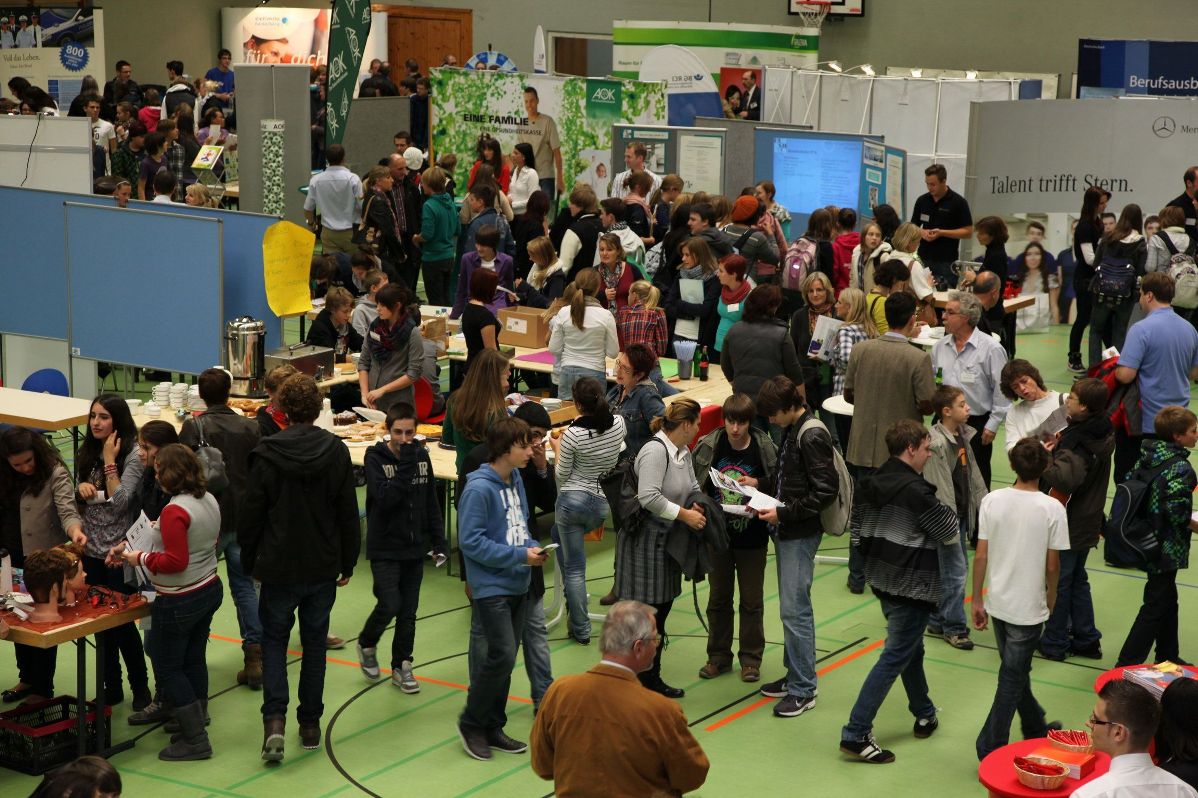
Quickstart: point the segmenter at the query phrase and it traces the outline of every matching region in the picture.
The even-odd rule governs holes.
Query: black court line
[[[342,713],[355,701],[371,690],[381,685],[389,683],[390,679],[380,679],[364,688],[348,699],[336,710],[325,729],[324,750],[334,768],[352,785],[373,798],[384,798],[378,794],[372,791],[352,777],[341,764],[335,755],[332,737],[333,730]],[[468,655],[468,651],[466,651],[423,662],[413,666],[413,670],[445,661]]]
[[[1044,661],[1050,661],[1070,666],[1093,670],[1100,672],[1105,672],[1110,669],[1100,666],[1088,665],[1070,658],[1063,660],[1055,660],[1044,656],[1037,652],[1034,658]],[[996,646],[974,641],[974,647],[995,651],[1000,650]],[[943,640],[943,636],[925,632],[925,637],[939,640]]]

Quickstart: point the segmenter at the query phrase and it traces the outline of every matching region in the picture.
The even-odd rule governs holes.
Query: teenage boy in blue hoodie
[[[486,655],[471,654],[470,688],[466,705],[457,726],[464,749],[473,758],[486,761],[492,758],[492,749],[507,753],[524,753],[528,744],[505,735],[506,703],[519,645],[524,629],[531,567],[541,567],[548,558],[529,531],[525,509],[527,500],[519,470],[526,466],[533,453],[530,427],[521,419],[505,418],[494,424],[487,434],[488,462],[469,476],[458,507],[459,543],[465,559],[467,582],[472,592],[472,650],[485,644]]]
[[[391,661],[391,682],[405,693],[419,693],[420,685],[412,673],[415,626],[426,551],[445,556],[446,543],[442,529],[442,516],[435,488],[432,465],[427,450],[415,440],[417,413],[409,403],[401,402],[390,407],[386,419],[391,441],[375,444],[365,455],[367,530],[366,552],[371,568],[376,606],[366,620],[357,642],[360,669],[372,682],[380,677],[377,648],[380,637],[391,622],[395,622]]]

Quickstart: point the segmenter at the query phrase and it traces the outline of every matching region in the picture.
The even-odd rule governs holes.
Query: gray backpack
[[[218,449],[207,444],[202,431],[202,417],[194,417],[199,442],[195,451],[206,479],[208,491],[216,495],[228,487],[229,482],[222,452]]]
[[[847,468],[847,464],[839,449],[833,448],[833,459],[839,487],[836,498],[820,512],[821,527],[824,533],[834,536],[843,536],[848,529],[853,499],[853,484]],[[830,433],[825,424],[812,414],[799,428],[798,438],[808,429],[814,427],[821,429],[830,437]]]

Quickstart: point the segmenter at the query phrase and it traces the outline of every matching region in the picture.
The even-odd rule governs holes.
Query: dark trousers
[[[54,696],[53,682],[56,669],[57,647],[43,648],[16,643],[14,647],[20,682],[30,687],[34,695],[49,697]]]
[[[1154,433],[1148,433],[1141,435],[1128,435],[1120,428],[1115,429],[1115,448],[1113,458],[1113,468],[1112,477],[1117,482],[1123,480],[1127,474],[1135,465],[1140,455],[1143,441],[1159,439]]]
[[[424,282],[427,304],[438,306],[447,306],[452,304],[451,283],[455,262],[451,259],[446,260],[424,261],[421,268]]]
[[[855,590],[865,588],[864,563],[864,557],[861,552],[859,546],[853,545],[850,540],[849,551],[849,563],[848,586]],[[860,480],[872,474],[877,469],[870,467],[858,466],[851,464],[847,464],[849,472],[855,484],[859,484]],[[847,449],[847,437],[846,444]]]
[[[121,659],[128,671],[130,686],[135,690],[148,688],[149,676],[141,637],[135,623],[131,622],[98,634],[105,635],[105,684],[115,690],[121,686]],[[132,594],[135,590],[124,583],[123,568],[108,568],[103,560],[85,555],[83,561],[87,584],[107,587],[121,593]]]
[[[1040,638],[1041,625],[1016,625],[991,617],[996,642],[1000,656],[1000,666],[996,691],[991,709],[976,742],[976,750],[979,761],[995,750],[1008,744],[1011,722],[1018,711],[1022,735],[1026,739],[1042,737],[1047,733],[1044,711],[1032,693],[1030,677],[1033,657]]]
[[[1178,626],[1178,594],[1176,584],[1176,569],[1165,572],[1148,574],[1143,593],[1143,603],[1122,647],[1116,665],[1121,666],[1150,662],[1149,657],[1155,642],[1156,658],[1154,662],[1175,661],[1179,655]]]
[[[993,450],[993,443],[982,443],[982,433],[990,417],[990,413],[980,415],[971,415],[968,420],[968,424],[976,433],[971,440],[971,447],[981,475],[988,490],[991,484],[991,461]]]
[[[485,643],[486,655],[471,657],[470,687],[465,709],[459,719],[463,726],[486,732],[501,729],[506,725],[506,702],[509,694],[512,674],[525,625],[527,594],[516,596],[497,596],[472,599],[471,649]]]
[[[545,177],[539,179],[539,189],[547,194],[550,201],[551,212],[550,219],[557,214],[554,213],[555,204],[554,202],[556,195],[556,177]],[[543,166],[538,164],[538,168],[550,173],[555,172],[555,166],[551,164]]]
[[[1070,332],[1069,343],[1069,353],[1080,355],[1082,337],[1090,324],[1092,309],[1092,296],[1089,289],[1089,280],[1079,281],[1075,280],[1074,284],[1076,293],[1077,309],[1076,317]]]
[[[359,636],[359,644],[365,648],[375,648],[388,624],[394,620],[396,624],[393,639],[391,668],[397,670],[405,660],[412,661],[420,588],[423,576],[423,559],[408,560],[374,560],[370,562],[376,605],[368,617]]]
[[[223,600],[223,585],[218,579],[203,587],[183,595],[159,594],[151,606],[152,634],[149,644],[157,685],[166,700],[176,707],[182,707],[208,697],[208,671],[206,661],[206,650],[212,619]]]
[[[319,721],[323,713],[323,694],[326,666],[326,643],[330,614],[336,598],[336,582],[330,581],[284,585],[262,583],[259,601],[259,613],[262,626],[263,682],[263,701],[262,712],[265,717],[287,715],[289,692],[286,664],[290,633],[298,615],[302,655],[298,696],[297,719],[301,722]]]
[[[1057,598],[1051,615],[1042,632],[1041,651],[1052,654],[1067,654],[1070,650],[1086,649],[1100,642],[1102,634],[1096,629],[1093,599],[1086,569],[1086,563],[1090,549],[1059,551],[1060,567],[1057,588]]]
[[[642,684],[648,687],[653,687],[662,684],[660,672],[661,668],[661,657],[664,649],[668,642],[665,625],[672,607],[672,601],[664,603],[651,605],[656,610],[655,619],[657,632],[661,639],[656,649],[652,667],[647,671],[638,674],[638,678]]]
[[[706,612],[709,628],[707,648],[708,661],[721,666],[732,665],[734,581],[739,587],[739,644],[738,659],[742,667],[746,666],[760,667],[765,645],[764,625],[764,579],[768,548],[730,548],[723,552],[710,551],[712,569],[708,576],[710,586],[709,599]]]
[[[960,277],[953,271],[952,267],[953,261],[934,262],[926,260],[925,264],[932,273],[937,282],[942,282],[951,289],[956,288]]]

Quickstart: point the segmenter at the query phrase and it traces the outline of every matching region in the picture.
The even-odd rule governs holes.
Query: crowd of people
[[[854,208],[813,208],[797,237],[769,179],[727,196],[685,191],[682,177],[649,173],[642,142],[627,145],[624,171],[608,186],[562,185],[558,132],[528,87],[525,106],[541,130],[509,151],[485,135],[460,193],[453,155],[428,164],[419,135],[404,130],[366,175],[353,174],[340,144],[320,153],[327,167],[312,179],[305,207],[322,246],[311,267],[315,297],[324,301],[307,341],[357,358],[358,384],[330,395],[336,411],[359,404],[381,411],[390,437],[365,453],[366,543],[376,604],[356,640],[358,663],[367,680],[383,678],[377,646],[394,622],[389,678],[404,693],[418,692],[415,622],[425,559],[449,556],[431,460],[416,436],[418,397],[428,391],[444,409],[443,442],[457,453],[456,529],[472,611],[469,650],[470,691],[456,726],[465,752],[476,760],[530,748],[504,731],[512,674],[522,646],[534,705],[532,767],[571,794],[683,792],[703,784],[709,765],[661,673],[669,617],[684,580],[709,579],[709,638],[699,677],[762,681],[766,556],[773,541],[786,672],[759,687],[779,718],[814,710],[818,691],[811,581],[823,536],[851,533],[846,590],[876,594],[888,627],[884,646],[847,715],[838,746],[847,757],[882,765],[896,760],[873,736],[874,721],[892,684],[901,677],[918,739],[940,727],[922,662],[929,633],[960,651],[975,647],[969,631],[993,627],[1001,661],[992,709],[975,738],[978,759],[1007,744],[1016,713],[1025,738],[1059,727],[1031,695],[1031,659],[1103,658],[1085,561],[1100,539],[1110,481],[1143,480],[1155,554],[1138,564],[1147,572],[1142,606],[1118,653],[1117,665],[1181,659],[1176,572],[1187,567],[1198,420],[1187,407],[1198,368],[1196,233],[1198,166],[1185,171],[1186,193],[1151,218],[1130,204],[1103,229],[1109,192],[1088,188],[1069,251],[1050,256],[1033,221],[1023,253],[1008,259],[1009,228],[998,216],[977,219],[935,164],[907,223],[885,204],[862,226]],[[319,747],[330,611],[362,554],[355,476],[342,441],[315,425],[323,400],[314,379],[284,367],[266,375],[270,402],[252,423],[229,409],[230,377],[218,368],[198,376],[207,411],[176,429],[158,420],[136,429],[126,401],[108,393],[95,398],[73,475],[40,435],[17,427],[1,435],[0,494],[6,545],[18,558],[73,540],[90,584],[130,594],[132,567],[144,568],[157,595],[146,640],[129,624],[106,634],[106,702],[124,701],[123,661],[138,725],[168,721],[176,733],[162,760],[210,758],[205,648],[212,619],[224,599],[217,558],[222,553],[246,656],[238,681],[263,692],[263,760],[284,759],[289,699],[285,650],[296,617],[303,649],[296,712],[301,746]],[[200,108],[208,137],[224,137],[233,81],[193,93],[178,61],[167,65],[172,87],[160,102],[140,92],[123,60],[112,82],[82,100],[123,194],[170,202],[187,182],[174,173],[174,147],[186,151]],[[1101,784],[1155,784],[1159,795],[1197,795],[1198,749],[1192,685],[1179,681],[1159,705],[1145,689],[1117,682],[1103,689],[1089,723],[1096,747],[1116,757]],[[611,607],[599,638],[603,661],[587,674],[554,679],[542,602],[545,564],[560,557],[570,640],[590,645],[585,536],[610,521],[618,528]],[[550,384],[529,384],[573,402],[578,416],[561,432],[537,402],[509,406],[514,364],[500,349],[498,310],[515,305],[543,311],[555,364]],[[701,406],[663,378],[662,358],[718,363],[730,385],[721,427],[699,438]],[[1015,355],[1019,335],[1070,322],[1069,368],[1083,376],[1065,392],[1050,391],[1036,364]],[[421,304],[446,307],[461,324],[468,356],[441,397],[436,344],[420,333]],[[54,651],[17,646],[20,677],[5,702],[53,696]],[[160,527],[164,551],[131,550],[124,533],[141,512]],[[612,719],[657,743],[635,754],[600,743]],[[774,497],[778,506],[750,511],[723,485],[727,479]],[[993,486],[994,444],[1001,431],[1014,486]],[[228,478],[217,490],[195,446],[220,450]],[[381,62],[362,87],[384,95],[395,85]],[[1029,310],[1006,314],[1003,302],[1024,292],[1038,297]],[[982,260],[963,261],[960,243],[976,236]],[[541,545],[536,518],[551,513],[551,544]],[[427,78],[401,80],[414,97],[427,97]],[[852,405],[852,415],[823,410],[834,395]],[[21,103],[38,112],[34,87],[23,88]],[[927,351],[911,342],[944,328]],[[826,340],[817,336],[824,319],[840,324]],[[1145,758],[1152,739],[1164,771]]]

